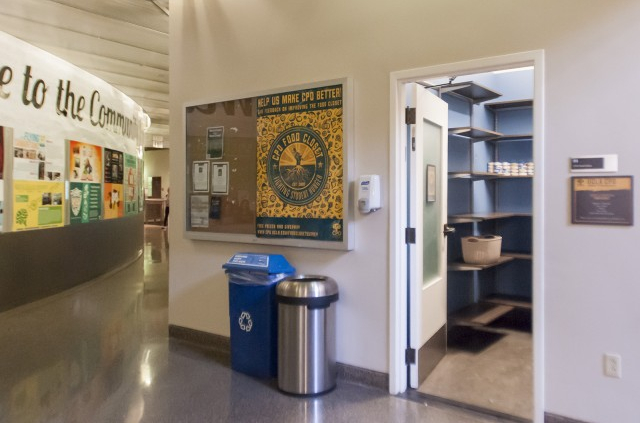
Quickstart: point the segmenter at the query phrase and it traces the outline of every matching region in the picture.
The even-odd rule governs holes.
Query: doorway
[[[402,392],[409,387],[426,394],[492,412],[535,420],[542,416],[542,365],[540,297],[542,264],[532,259],[542,246],[540,224],[542,217],[541,159],[542,155],[542,52],[533,52],[395,73],[392,77],[392,103],[395,107],[392,121],[392,154],[392,187],[397,188],[397,207],[392,210],[392,239],[391,280],[400,281],[391,288],[391,352],[390,389],[392,393]],[[424,202],[422,185],[416,182],[416,172],[410,159],[411,153],[421,141],[403,120],[409,92],[416,83],[447,103],[449,109],[449,159],[441,169],[451,168],[444,174],[450,194],[443,200],[449,209],[445,224],[431,224],[432,235],[424,231],[424,241],[416,235],[417,247],[401,237],[414,222],[412,201]],[[421,322],[419,317],[444,306],[432,303],[435,295],[419,298],[430,283],[421,276],[435,270],[434,265],[415,257],[414,250],[421,252],[434,237],[445,241],[447,269],[444,284],[446,291],[444,322],[436,317]],[[535,65],[529,73],[531,91],[529,95],[516,94],[503,96],[505,100],[474,97],[476,87],[486,88],[473,79],[498,81],[500,71]],[[489,259],[490,266],[470,264],[462,256],[462,243],[469,238],[479,238],[479,244],[504,242],[503,251],[513,250],[516,254]],[[529,130],[518,134],[512,133],[521,123],[508,122],[512,116],[502,113],[504,108],[518,115],[528,115]],[[500,173],[509,158],[515,167],[536,162],[534,175],[509,167],[509,173],[496,174],[496,162],[500,161]],[[428,339],[415,340],[415,326],[432,326]],[[524,394],[525,401],[517,400],[520,405],[508,404],[514,389]],[[528,286],[510,282],[523,273],[528,273]],[[529,136],[529,140],[521,143],[507,137],[496,140],[503,135]],[[471,131],[488,126],[488,133],[465,133],[461,128]],[[455,228],[456,234],[446,241],[447,225]],[[404,167],[402,157],[405,152],[409,156]],[[418,179],[424,177],[420,167]],[[423,263],[426,268],[415,271]]]

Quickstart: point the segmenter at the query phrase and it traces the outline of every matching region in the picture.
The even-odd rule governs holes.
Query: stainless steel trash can
[[[339,298],[338,285],[332,278],[316,275],[301,275],[283,280],[276,286],[276,296],[278,304],[278,387],[284,392],[300,395],[316,395],[330,391],[335,387],[337,372],[335,357],[336,353],[335,333],[336,325],[336,302]]]

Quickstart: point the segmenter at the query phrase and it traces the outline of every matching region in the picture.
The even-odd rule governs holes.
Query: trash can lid
[[[295,268],[289,264],[285,257],[279,254],[268,254],[246,253],[236,253],[222,266],[224,269],[231,270],[240,270],[255,271],[273,274],[286,273],[295,273]]]
[[[338,286],[334,279],[326,276],[316,275],[300,275],[287,278],[280,282],[276,288],[276,293],[279,297],[302,298],[318,298],[336,296],[337,300]]]

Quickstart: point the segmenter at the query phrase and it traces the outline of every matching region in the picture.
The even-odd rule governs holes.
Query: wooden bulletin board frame
[[[262,91],[232,98],[217,98],[184,103],[183,131],[185,135],[186,185],[184,235],[190,239],[340,250],[352,250],[354,242],[354,224],[351,192],[353,161],[353,87],[350,77]],[[213,180],[207,193],[195,191],[191,173],[195,162],[210,161],[211,170],[227,166],[226,193],[213,192]],[[220,156],[210,154],[212,139],[224,147]],[[216,128],[214,139],[209,128]]]

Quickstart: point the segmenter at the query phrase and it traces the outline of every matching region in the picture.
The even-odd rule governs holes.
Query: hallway
[[[73,423],[206,422],[386,422],[480,423],[504,421],[437,403],[426,403],[388,395],[385,391],[339,381],[335,391],[317,398],[299,398],[279,393],[274,381],[261,381],[230,370],[228,355],[169,338],[167,310],[168,262],[167,232],[156,226],[146,226],[144,258],[119,271],[43,300],[2,313],[0,319],[0,423],[55,422]]]

